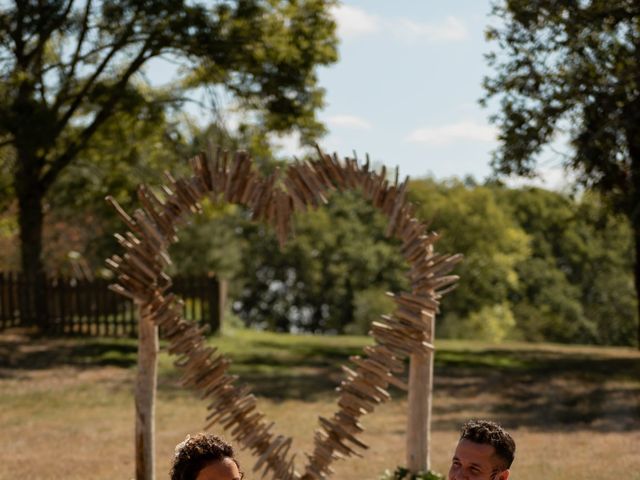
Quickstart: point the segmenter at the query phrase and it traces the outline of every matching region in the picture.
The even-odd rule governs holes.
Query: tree
[[[294,234],[281,252],[272,229],[250,222],[238,225],[246,242],[238,279],[240,284],[235,310],[247,323],[278,331],[299,331],[339,333],[368,330],[370,323],[377,318],[361,318],[363,314],[389,313],[376,308],[364,313],[361,307],[362,299],[376,290],[379,297],[384,299],[385,291],[397,291],[408,288],[403,274],[406,270],[397,241],[385,237],[386,218],[358,192],[334,193],[326,206],[294,215]]]
[[[487,312],[502,308],[508,300],[509,291],[518,285],[516,265],[530,253],[528,236],[511,216],[509,211],[498,203],[493,189],[485,186],[474,186],[472,182],[462,183],[456,180],[441,182],[426,179],[411,182],[409,194],[412,201],[418,204],[417,214],[420,218],[431,219],[433,229],[442,235],[435,247],[442,252],[461,252],[466,259],[455,270],[461,276],[457,287],[443,302],[442,334],[449,336],[461,331],[463,322],[472,314],[478,314],[483,310]]]
[[[203,86],[222,85],[232,92],[241,104],[254,111],[263,128],[282,131],[297,125],[306,140],[322,131],[314,112],[322,102],[322,91],[317,85],[315,66],[336,61],[335,26],[327,11],[331,1],[317,0],[263,2],[256,0],[221,1],[209,7],[205,2],[121,0],[94,1],[54,0],[48,2],[18,1],[0,10],[0,146],[9,147],[13,154],[9,169],[18,203],[22,269],[27,275],[38,276],[43,272],[42,253],[43,204],[48,193],[63,171],[84,153],[98,132],[116,115],[152,116],[183,102],[185,90]],[[167,58],[180,64],[178,77],[167,88],[154,90],[141,80],[142,69],[153,58]]]
[[[557,1],[553,0],[510,0],[493,4],[493,14],[501,21],[501,25],[487,29],[487,37],[497,42],[500,49],[487,56],[495,75],[485,78],[485,103],[494,96],[500,99],[500,110],[492,119],[500,128],[500,145],[495,153],[493,165],[497,173],[531,175],[536,169],[536,160],[543,147],[553,141],[555,132],[565,133],[570,139],[574,151],[564,159],[564,166],[576,172],[581,183],[602,193],[618,211],[627,216],[632,226],[635,245],[635,274],[636,296],[640,300],[640,3],[632,0]],[[640,322],[637,333],[640,341]]]
[[[608,204],[595,192],[583,192],[577,200],[561,193],[534,188],[509,189],[497,188],[500,206],[511,213],[531,239],[531,255],[517,265],[519,285],[509,296],[523,339],[623,345],[634,345],[636,318],[633,282],[633,238],[628,220],[622,214],[614,214]]]

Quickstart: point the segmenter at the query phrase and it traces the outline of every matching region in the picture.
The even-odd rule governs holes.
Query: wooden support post
[[[135,413],[136,417],[135,432],[136,480],[155,480],[154,456],[155,444],[154,440],[155,428],[155,400],[157,381],[157,355],[159,347],[158,330],[148,315],[140,305],[136,302],[136,308],[138,316],[138,330],[139,334],[138,349],[138,368],[135,389]]]
[[[422,471],[427,471],[430,467],[430,436],[433,381],[434,350],[423,354],[412,354],[410,360],[407,428],[406,445],[406,455],[407,467],[413,474]],[[435,328],[434,318],[432,318],[430,339],[426,340],[433,345]]]
[[[227,296],[228,287],[227,280],[222,278],[218,277],[218,304],[216,307],[218,310],[218,332],[216,333],[222,334],[223,324],[223,319],[224,319]]]

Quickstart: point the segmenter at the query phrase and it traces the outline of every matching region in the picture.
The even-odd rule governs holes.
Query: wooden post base
[[[155,480],[154,456],[155,444],[154,438],[155,410],[155,398],[157,382],[157,355],[159,347],[158,330],[149,316],[145,315],[143,309],[138,306],[139,322],[138,367],[135,388],[135,447],[136,469],[136,480]]]

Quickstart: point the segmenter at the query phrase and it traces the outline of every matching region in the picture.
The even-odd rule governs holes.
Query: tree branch
[[[105,57],[92,75],[85,83],[81,90],[75,97],[72,103],[63,116],[58,122],[55,131],[56,137],[65,127],[71,118],[76,112],[82,103],[86,96],[115,54],[123,48],[127,44],[127,39],[133,32],[133,26],[134,22],[131,22],[120,40],[114,44],[112,49]]]
[[[61,25],[68,16],[74,1],[75,0],[69,0],[62,14],[49,19],[49,23],[48,28],[43,28],[38,36],[38,40],[33,50],[26,55],[29,59],[33,57],[41,65],[42,55],[44,51],[44,47],[54,31],[60,28]]]
[[[147,55],[147,50],[154,36],[150,36],[145,44],[141,49],[137,56],[131,63],[116,85],[112,89],[108,100],[103,103],[102,107],[93,120],[80,134],[79,138],[68,146],[65,151],[52,162],[50,167],[42,178],[40,183],[43,191],[47,190],[60,172],[64,169],[87,144],[90,139],[102,124],[113,114],[114,108],[125,89],[129,80],[152,55]]]
[[[82,24],[82,28],[77,42],[76,49],[73,56],[71,61],[70,68],[67,78],[71,78],[74,76],[76,67],[79,57],[89,25],[89,18],[92,4],[92,0],[87,0],[83,17]]]
[[[84,62],[92,56],[96,54],[112,48],[117,44],[115,43],[108,43],[94,48],[86,52],[78,57],[77,64]],[[55,62],[57,63],[52,63],[43,69],[43,72],[47,72],[54,69],[63,69],[69,65],[62,62]],[[123,47],[137,43],[143,40],[144,36],[139,38],[134,36],[129,38],[125,43],[124,41]],[[59,107],[65,99],[58,93],[60,100],[55,102]],[[60,93],[61,89],[58,90]],[[65,78],[67,77],[65,74]]]
[[[9,34],[13,38],[15,46],[15,52],[16,63],[19,65],[23,65],[24,59],[24,42],[22,37],[23,33],[23,22],[24,14],[23,10],[24,6],[23,2],[18,0],[16,3],[16,29]]]
[[[77,42],[76,47],[69,66],[69,71],[65,76],[64,81],[60,89],[54,107],[54,111],[58,109],[60,105],[57,100],[65,98],[69,90],[70,80],[74,77],[75,73],[76,67],[80,58],[80,52],[81,52],[89,25],[89,17],[91,9],[92,0],[87,0],[82,21],[82,27]],[[64,71],[64,64],[60,65],[62,71]]]

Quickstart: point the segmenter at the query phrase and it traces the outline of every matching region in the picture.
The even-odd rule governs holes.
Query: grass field
[[[461,422],[471,417],[496,419],[514,434],[518,447],[512,478],[519,480],[619,479],[640,479],[640,354],[630,349],[520,344],[489,345],[470,342],[437,342],[432,452],[433,468],[446,473]],[[0,479],[132,479],[133,465],[133,418],[132,383],[135,372],[136,342],[131,340],[93,339],[41,339],[17,331],[0,333]],[[294,436],[296,451],[310,450],[318,414],[330,415],[335,409],[335,387],[341,378],[339,366],[370,341],[365,337],[333,337],[293,336],[237,330],[209,340],[233,359],[233,369],[260,397],[261,408],[278,424],[279,432]],[[168,355],[161,354],[157,410],[157,479],[166,478],[174,447],[187,434],[201,430],[206,413],[204,403],[178,385],[178,375]],[[384,469],[403,463],[406,399],[399,391],[393,391],[394,400],[362,420],[367,430],[362,439],[372,447],[362,458],[336,463],[335,479],[377,479]],[[250,480],[252,460],[243,452],[240,459]]]

